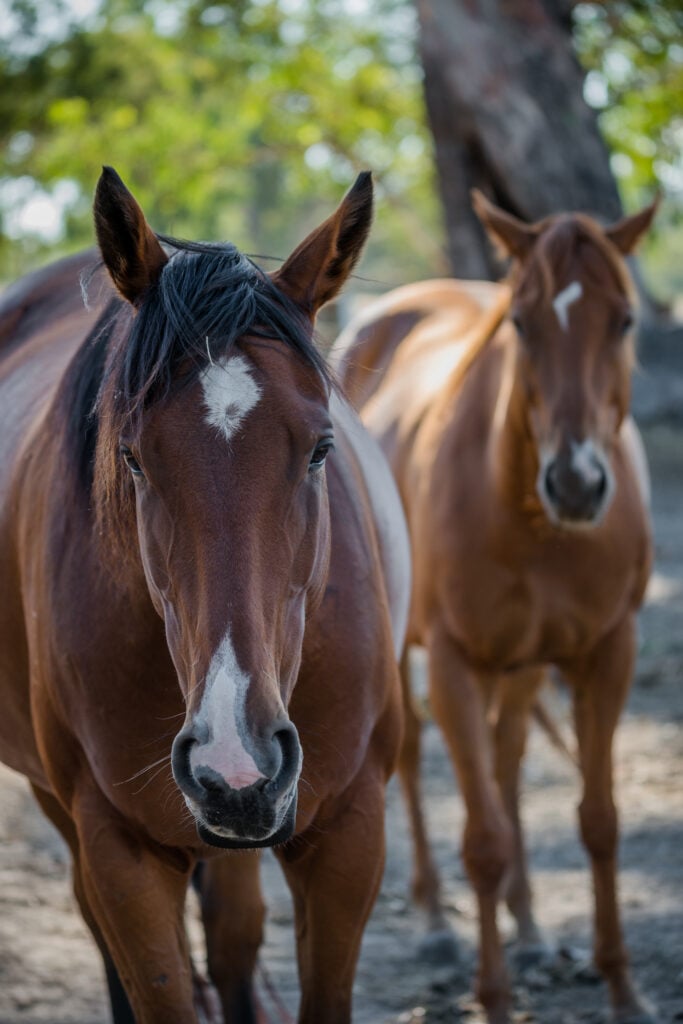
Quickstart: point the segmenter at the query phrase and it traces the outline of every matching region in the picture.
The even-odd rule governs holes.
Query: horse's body
[[[518,780],[527,722],[547,665],[556,665],[573,688],[584,791],[580,812],[582,835],[592,859],[596,897],[596,960],[609,982],[618,1020],[645,1020],[628,976],[615,896],[616,815],[612,798],[611,753],[613,732],[630,683],[634,651],[634,618],[644,593],[651,562],[646,466],[639,436],[627,414],[632,351],[629,339],[631,292],[621,253],[629,250],[638,231],[628,221],[605,233],[585,218],[567,216],[527,227],[480,202],[484,222],[518,260],[510,285],[434,280],[396,290],[368,309],[340,337],[334,352],[348,393],[390,461],[409,522],[414,563],[408,642],[428,647],[432,708],[448,742],[468,812],[462,853],[479,901],[481,937],[480,996],[493,1023],[508,1021],[509,988],[496,923],[496,902],[503,893],[517,921],[520,947],[532,953],[541,941],[532,913],[518,809]],[[400,769],[411,812],[416,844],[415,894],[427,904],[434,929],[443,925],[437,884],[420,814],[416,777],[420,728],[408,705],[408,728]],[[643,231],[652,211],[635,226]]]
[[[218,846],[264,846],[295,837],[277,850],[295,899],[303,1022],[348,1021],[356,953],[383,869],[383,787],[395,761],[401,728],[396,657],[407,617],[407,546],[400,506],[383,460],[344,401],[333,395],[304,336],[317,307],[339,288],[364,243],[372,200],[366,179],[271,282],[236,255],[239,288],[264,290],[278,317],[280,300],[304,335],[300,350],[257,318],[253,330],[221,349],[222,322],[169,367],[170,386],[133,409],[135,365],[126,367],[115,385],[116,357],[153,307],[172,268],[203,260],[211,272],[212,250],[181,252],[168,262],[133,200],[111,173],[99,184],[97,226],[104,259],[118,289],[138,311],[113,296],[109,283],[89,287],[94,308],[83,309],[77,278],[93,255],[62,262],[10,289],[0,308],[0,688],[0,756],[29,779],[40,802],[72,847],[77,899],[104,955],[120,1020],[133,1019],[116,977],[117,970],[138,1024],[185,1024],[196,1019],[182,917],[186,882],[197,859],[210,857]],[[255,1020],[250,980],[263,922],[255,856],[231,854],[208,863],[204,899],[211,974],[221,996],[226,1022]],[[129,390],[122,432],[106,436],[121,404],[121,380]],[[336,449],[323,469],[332,430]],[[319,276],[336,259],[323,291]],[[190,289],[181,299],[192,314]]]

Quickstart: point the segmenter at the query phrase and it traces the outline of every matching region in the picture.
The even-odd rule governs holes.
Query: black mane
[[[122,422],[137,419],[145,409],[177,388],[193,381],[208,363],[229,351],[243,335],[278,339],[291,347],[306,362],[329,381],[329,370],[312,337],[310,319],[273,283],[267,274],[231,244],[194,243],[158,236],[170,255],[157,283],[146,294],[135,317],[130,316],[128,304],[117,298],[111,302],[76,354],[66,374],[64,399],[69,418],[67,443],[70,459],[75,461],[79,480],[89,495],[92,486],[94,462],[100,423],[100,409],[105,391]]]
[[[169,262],[164,266],[158,282],[147,294],[135,319],[116,373],[117,401],[122,401],[129,416],[168,393],[177,381],[178,366],[191,364],[194,368],[191,379],[212,360],[226,353],[245,334],[278,339],[288,344],[307,362],[326,377],[327,373],[325,362],[312,340],[310,322],[298,307],[283,294],[260,268],[231,244],[193,243],[159,236],[161,242],[172,250]]]

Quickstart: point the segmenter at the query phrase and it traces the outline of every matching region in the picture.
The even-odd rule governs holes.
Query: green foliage
[[[378,218],[371,245],[371,267],[390,282],[398,280],[392,257],[402,251],[401,278],[433,272],[440,259],[438,208],[431,193],[429,143],[423,119],[420,74],[414,52],[414,14],[403,1],[387,0],[372,4],[372,16],[351,17],[341,0],[231,0],[103,0],[87,18],[76,19],[62,0],[13,0],[10,32],[0,44],[0,136],[5,144],[0,171],[0,209],[4,216],[0,245],[0,279],[42,258],[44,246],[16,222],[17,200],[30,195],[32,183],[54,195],[67,194],[67,234],[52,249],[75,248],[91,240],[89,201],[102,162],[114,165],[133,188],[155,229],[182,236],[230,239],[249,251],[286,255],[308,226],[329,213],[360,169],[372,168],[378,185]]]
[[[607,4],[581,4],[575,10],[575,42],[582,62],[588,70],[587,99],[600,109],[601,126],[613,154],[613,167],[628,203],[638,202],[657,185],[683,189],[683,18],[683,7],[679,0],[617,0]]]
[[[412,0],[0,0],[0,282],[52,257],[92,243],[90,199],[102,162],[114,165],[137,194],[155,229],[182,236],[231,240],[247,251],[284,256],[314,222],[326,216],[360,169],[372,168],[378,185],[377,217],[363,274],[381,279],[382,287],[444,272],[441,215],[435,188],[416,46],[417,26]],[[645,256],[659,295],[683,288],[683,273],[678,255],[683,191],[683,9],[680,0],[615,0],[609,3],[581,3],[573,11],[578,55],[588,71],[586,97],[598,108],[625,203],[630,210],[647,199],[657,185],[670,197],[658,219],[658,234]]]
[[[664,300],[683,290],[683,245],[680,232],[683,225],[683,16],[681,0],[615,0],[607,4],[587,3],[575,7],[575,42],[581,61],[587,70],[586,97],[600,112],[600,125],[612,154],[612,166],[626,206],[632,210],[649,200],[656,189],[666,197],[656,221],[654,232],[643,249],[643,263],[648,284],[655,295]]]

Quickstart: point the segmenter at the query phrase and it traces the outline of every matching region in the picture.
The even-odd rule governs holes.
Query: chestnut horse
[[[528,721],[547,665],[557,666],[573,689],[583,791],[579,814],[582,838],[591,857],[595,894],[595,960],[609,983],[615,1017],[621,1022],[647,1019],[629,977],[615,894],[617,820],[612,791],[612,740],[633,672],[635,618],[652,564],[646,468],[639,437],[628,415],[633,348],[634,292],[623,260],[649,225],[654,206],[605,230],[586,216],[561,214],[528,226],[475,195],[475,205],[485,227],[515,260],[508,284],[441,280],[399,288],[365,312],[339,339],[335,352],[347,390],[390,460],[408,518],[414,557],[414,580],[407,642],[427,646],[431,702],[457,771],[467,813],[463,845],[464,861],[478,900],[480,935],[479,995],[491,1023],[508,1022],[510,993],[496,920],[496,902],[504,894],[517,923],[520,946],[527,955],[537,952],[541,937],[533,918],[518,807],[519,772]],[[408,703],[408,726],[399,768],[411,813],[416,846],[415,894],[427,904],[433,929],[443,926],[436,876],[424,832],[417,793],[418,723]]]
[[[29,779],[39,802],[72,848],[77,901],[105,959],[118,1022],[189,1024],[198,1020],[183,920],[186,885],[196,863],[224,849],[274,846],[293,894],[302,997],[298,1020],[312,1024],[350,1021],[352,983],[362,932],[380,883],[384,851],[384,790],[401,742],[401,702],[397,653],[403,642],[409,595],[409,550],[400,502],[382,455],[335,390],[311,335],[316,310],[337,293],[359,256],[371,224],[372,182],[363,173],[336,211],[270,276],[232,246],[159,241],[117,173],[106,167],[96,190],[95,221],[101,255],[118,295],[102,274],[96,310],[83,309],[77,279],[93,255],[69,259],[28,278],[7,292],[1,307],[0,614],[1,756]],[[251,977],[263,923],[256,855],[223,854],[205,865],[204,901],[210,968],[226,1022],[255,1021]]]

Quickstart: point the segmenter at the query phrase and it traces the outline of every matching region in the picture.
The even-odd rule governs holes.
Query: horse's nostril
[[[557,500],[558,495],[555,477],[556,471],[555,463],[553,463],[546,469],[545,480],[546,491],[550,500]]]
[[[279,750],[279,762],[276,769],[272,774],[269,784],[269,789],[284,789],[299,770],[301,759],[301,750],[297,731],[293,723],[287,722],[273,733],[272,742],[275,748]]]
[[[190,732],[181,731],[176,737],[172,746],[172,768],[175,779],[179,784],[182,779],[187,778],[191,775],[190,752],[197,741],[194,735]]]
[[[198,784],[210,795],[220,796],[224,794],[226,789],[225,784],[216,773],[209,769],[199,768],[195,774],[195,778]]]
[[[607,476],[603,467],[599,465],[596,467],[599,474],[598,479],[594,487],[594,493],[597,499],[601,499],[605,494],[607,486]]]

